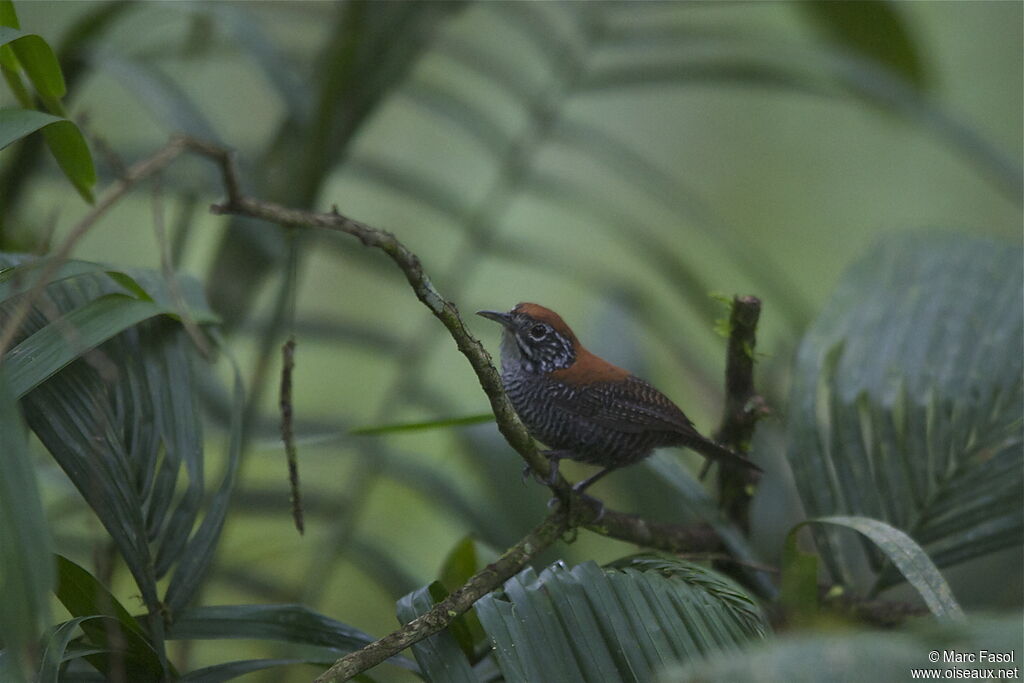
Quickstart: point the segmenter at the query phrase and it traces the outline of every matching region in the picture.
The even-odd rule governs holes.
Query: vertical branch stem
[[[729,324],[730,333],[727,349],[726,378],[726,398],[722,422],[715,435],[716,440],[740,453],[748,452],[757,421],[766,414],[767,409],[763,398],[755,392],[753,378],[756,330],[761,310],[761,301],[753,296],[735,296],[732,303]],[[720,506],[737,526],[749,535],[749,508],[760,473],[753,470],[740,468],[721,468],[718,478]]]

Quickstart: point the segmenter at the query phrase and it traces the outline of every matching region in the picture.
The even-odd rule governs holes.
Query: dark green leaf
[[[231,359],[234,375],[234,380],[227,460],[221,485],[214,497],[199,528],[190,539],[179,561],[167,590],[164,601],[169,609],[175,612],[185,607],[194,595],[212,559],[224,522],[234,487],[241,456],[243,412],[245,404],[245,394],[241,374],[236,363]],[[214,337],[221,349],[225,348],[219,334],[214,333]]]
[[[0,601],[0,638],[9,654],[8,675],[12,681],[28,680],[28,667],[31,663],[27,657],[35,640],[49,619],[48,596],[54,582],[54,573],[50,537],[28,447],[27,430],[20,416],[14,395],[0,374],[0,526],[0,584],[3,588],[3,597]]]
[[[110,294],[100,297],[50,323],[10,350],[6,357],[2,371],[17,396],[23,396],[87,351],[144,320],[168,312],[164,308],[150,301],[142,301],[126,295]]]
[[[48,258],[23,259],[12,255],[7,255],[9,265],[4,265],[0,270],[0,305],[8,299],[28,291],[36,284],[36,279],[50,262]],[[49,279],[51,284],[80,275],[105,273],[109,271],[109,267],[85,261],[71,260],[62,264]]]
[[[38,677],[39,683],[60,683],[61,668],[65,662],[72,658],[102,654],[98,648],[86,648],[82,650],[69,652],[69,644],[83,622],[98,620],[109,620],[116,624],[115,628],[119,628],[121,623],[112,617],[105,615],[92,615],[74,618],[58,626],[44,642],[44,651]]]
[[[0,114],[0,149],[38,130],[42,130],[51,152],[65,174],[86,201],[93,202],[92,189],[96,181],[95,171],[89,149],[79,128],[71,121],[37,111],[26,109],[1,109]]]
[[[481,568],[476,542],[471,536],[466,536],[452,547],[442,564],[439,578],[440,582],[449,593],[460,587]]]
[[[668,558],[642,556],[625,560],[604,572],[591,561],[570,569],[558,563],[537,574],[529,568],[505,583],[504,594],[492,593],[477,603],[477,612],[496,649],[496,656],[507,681],[557,680],[562,681],[649,680],[657,670],[671,663],[697,658],[720,649],[733,649],[751,639],[763,638],[768,626],[754,601],[730,581],[698,565]]]
[[[0,0],[0,26],[9,27],[16,29],[20,28],[20,26],[14,5],[12,0]]]
[[[109,271],[93,264],[69,263],[58,270],[59,281],[46,288],[47,306],[32,310],[24,328],[28,337],[12,350],[4,369],[18,377],[31,376],[24,403],[30,425],[102,521],[133,575],[149,612],[161,612],[155,582],[177,562],[179,583],[172,582],[175,609],[195,588],[209,559],[210,547],[220,530],[237,461],[237,429],[224,483],[202,523],[194,529],[203,490],[201,430],[192,384],[194,353],[181,326],[166,317],[136,324],[151,313],[175,311],[166,283],[151,273]],[[5,295],[17,293],[33,281],[40,264],[5,255],[1,260],[21,267],[2,271],[0,282]],[[188,279],[181,281],[185,306],[205,310],[202,298],[188,289]],[[72,311],[51,323],[41,310]],[[82,352],[109,337],[89,358],[75,360]],[[117,293],[126,289],[144,299]]]
[[[10,45],[23,68],[39,94],[44,97],[58,99],[64,96],[66,89],[58,61],[52,50],[43,38],[36,34],[24,33],[14,28],[0,25],[0,46]],[[63,112],[56,111],[51,113],[63,116]]]
[[[148,515],[158,549],[155,560],[156,575],[161,578],[172,565],[184,556],[186,542],[193,528],[204,493],[204,468],[202,427],[192,374],[189,340],[181,327],[166,325],[140,327],[141,344],[149,351],[150,362],[144,365],[145,378],[134,395],[142,402],[142,392],[148,392],[153,414],[154,432],[147,441],[163,441],[163,458],[157,457],[160,449],[149,449],[151,465],[159,464],[159,474],[151,467],[146,470],[154,475],[155,482]],[[189,483],[183,493],[174,485],[181,475],[182,464]],[[170,517],[165,520],[167,506],[171,504],[172,495],[178,497]]]
[[[1018,248],[952,234],[920,232],[888,237],[850,270],[800,346],[790,400],[788,457],[805,507],[811,516],[856,515],[884,521],[915,538],[940,567],[1022,543],[1024,522],[1019,512],[1024,501],[1020,451],[1024,430],[1020,417],[1024,407],[1024,362],[1020,350],[1024,342],[1024,316],[1020,304],[1024,274]],[[817,532],[818,546],[834,577],[850,584],[842,544],[829,533]],[[871,549],[869,557],[880,570],[886,558]],[[899,573],[884,573],[879,587],[899,579]]]
[[[340,653],[347,653],[361,648],[374,641],[373,637],[359,630],[324,616],[302,605],[226,605],[187,608],[177,613],[167,632],[168,639],[191,640],[238,638],[281,641],[330,648]],[[389,662],[413,671],[417,670],[415,663],[396,655]]]
[[[178,679],[182,683],[221,683],[247,674],[256,671],[285,666],[291,666],[299,664],[318,664],[329,667],[333,660],[284,659],[257,659],[230,662],[211,666],[192,671]]]
[[[452,548],[442,562],[437,584],[441,586],[436,592],[443,590],[445,595],[462,587],[483,565],[477,553],[476,544],[472,537],[467,536]],[[470,607],[468,611],[456,617],[449,628],[464,653],[471,661],[475,660],[478,647],[484,640],[484,633],[475,609]],[[433,595],[435,601],[444,598]]]
[[[886,0],[860,0],[856,2],[834,2],[814,0],[794,3],[796,7],[832,41],[869,59],[876,61],[901,76],[920,91],[926,88],[928,79],[922,57],[907,25],[902,16],[902,7],[897,3]]]
[[[463,650],[453,634],[448,628],[412,645],[413,653],[422,672],[434,683],[477,683],[477,679]],[[436,602],[447,596],[447,591],[437,581],[430,586],[418,589],[402,597],[396,604],[399,621],[405,624],[420,616],[430,610]]]
[[[75,127],[74,124],[60,117],[29,109],[0,109],[0,150],[38,130],[49,125],[64,125]]]
[[[808,520],[797,527],[809,524],[825,524],[850,528],[866,536],[878,547],[922,597],[925,603],[935,616],[944,619],[963,618],[963,612],[956,601],[948,584],[925,552],[906,534],[879,520],[860,517],[834,516]]]
[[[159,680],[166,675],[161,659],[146,633],[138,623],[106,588],[99,583],[89,572],[66,558],[57,554],[58,584],[55,594],[73,617],[107,616],[108,620],[81,619],[78,624],[91,644],[109,652],[87,656],[88,661],[110,677],[112,671],[123,666],[131,680]]]

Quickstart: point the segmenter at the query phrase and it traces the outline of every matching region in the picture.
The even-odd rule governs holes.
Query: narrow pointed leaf
[[[882,521],[863,517],[834,516],[808,520],[797,527],[809,524],[833,525],[852,529],[869,538],[896,567],[908,582],[917,590],[932,613],[940,619],[958,619],[963,617],[963,612],[955,599],[949,586],[937,568],[921,547],[903,532]]]
[[[361,648],[374,641],[373,637],[357,629],[322,615],[302,605],[275,604],[271,605],[227,605],[192,607],[179,611],[167,632],[168,639],[187,640],[232,639],[237,638],[289,642],[327,648],[340,653],[347,653]],[[413,671],[417,670],[416,664],[400,655],[387,660],[391,663]]]
[[[27,429],[19,413],[15,398],[4,379],[0,376],[0,523],[0,585],[3,589],[3,597],[0,601],[0,637],[9,655],[8,674],[12,680],[28,680],[28,655],[35,640],[49,620],[48,595],[54,582],[54,573],[50,537],[28,446]]]
[[[20,64],[40,95],[50,98],[59,99],[65,95],[66,88],[59,64],[52,50],[43,38],[36,34],[26,33],[11,27],[0,25],[0,46],[10,45],[18,59]],[[61,116],[62,112],[52,112]]]
[[[78,624],[89,640],[90,644],[109,651],[111,653],[91,655],[86,658],[95,666],[108,675],[116,668],[123,666],[133,680],[159,680],[166,674],[159,655],[143,629],[112,594],[86,570],[63,556],[57,555],[57,563],[59,580],[55,594],[73,617],[106,616],[108,620],[95,620],[83,619]]]
[[[362,427],[349,430],[350,434],[364,436],[448,428],[456,426],[465,426],[493,421],[495,416],[491,413],[481,413],[481,414],[427,421]]]
[[[65,175],[84,199],[89,202],[93,202],[92,189],[96,182],[96,174],[89,148],[79,128],[72,121],[38,111],[27,109],[0,109],[0,150],[36,131],[42,131],[51,152]]]
[[[177,680],[181,683],[220,683],[234,679],[255,671],[260,671],[273,668],[303,664],[316,664],[329,667],[333,662],[332,660],[302,659],[254,659],[230,662],[207,667],[189,672]]]
[[[164,600],[169,609],[176,611],[185,607],[193,597],[213,558],[214,551],[222,530],[241,458],[243,415],[245,400],[245,393],[240,371],[232,359],[234,377],[228,449],[224,474],[220,485],[199,527],[188,542],[173,575]],[[222,340],[217,343],[223,348]],[[220,340],[219,334],[214,338]]]
[[[104,615],[92,615],[88,616],[76,617],[60,625],[45,639],[42,662],[38,675],[38,683],[59,683],[62,665],[71,657],[67,656],[70,641],[76,636],[80,625],[84,622],[96,620],[110,619],[115,622],[114,618]],[[89,654],[96,654],[95,650],[89,650]]]
[[[446,629],[412,645],[412,650],[422,672],[434,683],[477,683],[477,679],[463,650],[450,629]],[[398,620],[405,624],[430,610],[436,602],[447,596],[447,591],[439,583],[435,582],[429,586],[418,589],[402,597],[396,604]]]

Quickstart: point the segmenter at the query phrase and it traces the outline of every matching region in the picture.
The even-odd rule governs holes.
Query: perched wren
[[[732,465],[761,470],[755,464],[700,434],[689,419],[671,400],[650,384],[588,351],[558,314],[538,304],[520,303],[509,312],[479,311],[478,315],[499,322],[504,328],[501,345],[502,379],[507,395],[521,419],[534,437],[552,449],[544,453],[552,463],[552,480],[556,477],[558,460],[565,458],[604,467],[600,471],[574,485],[579,493],[612,470],[641,461],[659,447],[684,446],[708,458]]]

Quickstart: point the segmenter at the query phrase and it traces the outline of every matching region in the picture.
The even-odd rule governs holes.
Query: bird
[[[587,350],[561,316],[546,307],[533,303],[520,303],[508,312],[481,310],[476,314],[503,325],[501,345],[502,384],[512,405],[532,436],[550,449],[542,452],[551,462],[550,485],[558,478],[558,462],[564,458],[601,467],[599,472],[573,485],[578,494],[609,473],[642,460],[661,447],[686,447],[711,460],[759,471],[760,467],[726,447],[702,435],[679,407],[653,385]]]

